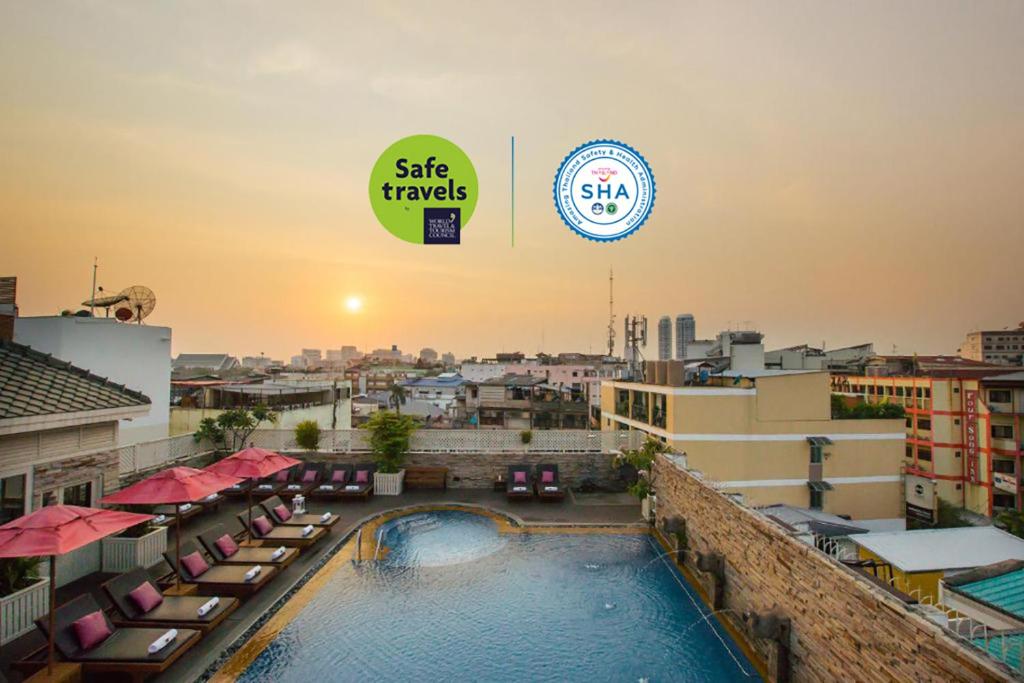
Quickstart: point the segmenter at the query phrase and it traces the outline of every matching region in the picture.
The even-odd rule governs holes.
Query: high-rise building
[[[994,330],[969,332],[959,351],[962,357],[970,360],[1007,365],[1024,365],[1024,321],[1015,329]]]
[[[658,356],[659,360],[671,360],[672,356],[672,319],[668,316],[664,316],[660,318],[658,326]]]
[[[693,314],[678,314],[675,319],[675,359],[680,360],[687,358],[686,348],[688,344],[695,341],[695,319]]]
[[[301,354],[303,361],[303,365],[308,368],[311,367],[318,367],[321,363],[322,357],[320,349],[302,349]]]

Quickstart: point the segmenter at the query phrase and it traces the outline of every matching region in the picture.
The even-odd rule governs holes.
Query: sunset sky
[[[433,347],[462,356],[500,351],[601,351],[606,343],[608,268],[615,267],[617,331],[624,313],[695,314],[700,338],[730,326],[754,326],[767,334],[767,347],[825,341],[828,347],[871,341],[883,352],[953,353],[969,329],[1013,327],[1024,318],[1024,2],[397,3],[107,2],[30,3],[0,2],[0,275],[18,275],[21,315],[53,314],[88,298],[94,255],[107,291],[145,283],[159,298],[151,323],[173,327],[174,352],[264,353],[286,359],[301,347]],[[460,246],[419,246],[399,241],[377,224],[366,193],[370,171],[380,152],[400,137],[420,133],[440,134],[460,145],[476,165],[481,198]],[[595,138],[620,139],[642,152],[652,166],[658,189],[653,217],[638,233],[618,243],[593,244],[568,231],[553,211],[551,186],[559,161],[577,145]],[[516,238],[510,241],[509,139],[517,141]],[[365,303],[355,314],[344,303],[353,295]]]

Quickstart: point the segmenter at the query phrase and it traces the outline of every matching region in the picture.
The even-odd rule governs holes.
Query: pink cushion
[[[268,520],[266,516],[260,516],[253,520],[252,525],[256,532],[260,535],[265,535],[273,529],[272,523]]]
[[[544,470],[541,477],[541,482],[547,484],[554,482],[554,472],[550,470]]]
[[[181,558],[181,563],[191,577],[196,578],[200,576],[210,568],[209,565],[199,552],[197,551]]]
[[[229,534],[225,534],[217,539],[214,544],[225,557],[229,557],[235,554],[239,550],[239,546]]]
[[[332,482],[337,483],[343,483],[347,480],[348,472],[347,470],[335,470],[332,474]]]
[[[357,470],[355,477],[355,482],[360,484],[364,483],[368,483],[369,471],[367,470]]]
[[[128,593],[130,599],[142,613],[147,613],[159,605],[163,602],[163,597],[157,589],[152,584],[147,581]]]
[[[316,470],[307,470],[304,474],[302,480],[305,483],[310,483],[315,481],[318,474]]]
[[[280,482],[284,482],[288,480],[289,474],[289,470],[285,469],[278,472],[275,477],[276,481]]]
[[[515,471],[514,473],[513,482],[516,484],[525,484],[527,480],[525,471]]]
[[[101,643],[112,634],[112,632],[102,611],[98,610],[82,617],[73,623],[73,627],[80,646],[84,650],[90,650]]]
[[[292,516],[291,512],[283,503],[273,508],[273,511],[279,519],[283,522],[287,522]]]

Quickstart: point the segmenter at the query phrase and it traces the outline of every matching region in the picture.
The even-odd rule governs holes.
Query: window
[[[913,453],[914,446],[908,443],[905,447],[905,457],[910,460],[913,460],[914,452]]]
[[[1012,392],[1009,390],[1001,389],[999,390],[990,390],[988,393],[990,403],[1012,403]]]
[[[812,445],[810,448],[810,462],[813,464],[819,464],[823,461],[822,454],[822,447],[819,445]]]
[[[6,523],[23,515],[25,511],[26,475],[15,475],[0,479],[0,523]]]
[[[1015,474],[1015,464],[1013,460],[1003,459],[994,459],[992,464],[994,472],[1008,474]]]
[[[85,507],[90,507],[92,500],[92,482],[88,482],[63,488],[63,504]]]
[[[993,508],[1016,508],[1016,496],[1012,494],[998,493],[993,494]]]
[[[991,434],[992,438],[1005,439],[1013,439],[1013,429],[1012,425],[991,425]]]
[[[928,461],[932,461],[932,453],[930,447],[920,447],[919,445],[917,453],[918,460]]]
[[[925,419],[919,418],[917,422],[917,428],[920,430],[931,430],[931,423],[930,419]]]
[[[809,490],[809,509],[821,510],[823,505],[823,492],[818,490]]]

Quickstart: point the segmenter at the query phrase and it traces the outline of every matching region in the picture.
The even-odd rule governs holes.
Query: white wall
[[[18,317],[15,322],[15,341],[75,365],[146,395],[151,401],[150,413],[144,417],[120,421],[119,445],[127,445],[142,441],[164,438],[168,435],[171,363],[171,327],[119,323],[113,319],[49,316],[45,317]]]

